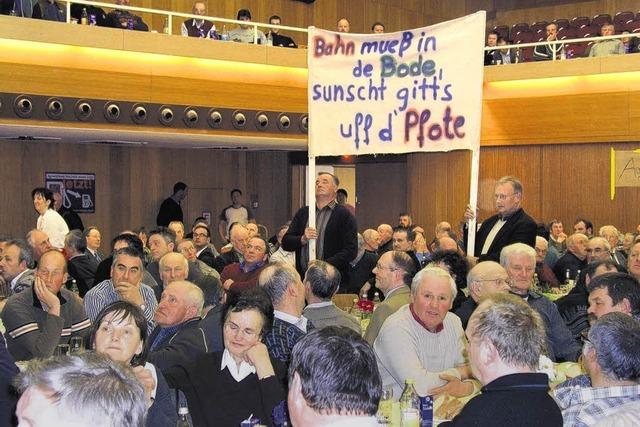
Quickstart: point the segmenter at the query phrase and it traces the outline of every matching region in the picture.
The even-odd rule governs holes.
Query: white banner
[[[477,150],[479,146],[482,100],[484,35],[487,15],[482,11],[458,19],[419,29],[385,34],[357,34],[337,33],[310,27],[308,42],[309,96],[309,156],[354,155],[384,153],[401,153],[425,151]]]

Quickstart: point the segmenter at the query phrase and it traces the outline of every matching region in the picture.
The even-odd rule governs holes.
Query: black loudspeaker
[[[33,101],[30,97],[23,95],[19,95],[21,96],[16,97],[14,104],[14,112],[21,118],[30,118],[32,115],[34,106]]]

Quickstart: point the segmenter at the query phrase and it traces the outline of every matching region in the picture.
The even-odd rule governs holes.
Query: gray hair
[[[511,184],[513,188],[515,193],[522,195],[523,193],[523,187],[521,181],[516,178],[512,176],[504,176],[499,179],[496,182],[495,186],[506,184]]]
[[[454,280],[449,273],[445,270],[439,267],[431,266],[427,266],[418,272],[413,278],[411,285],[411,293],[413,297],[416,297],[419,289],[422,282],[428,278],[444,278],[448,279],[450,285],[451,291],[451,295],[452,301],[457,295],[457,288]]]
[[[494,261],[483,261],[478,263],[472,268],[470,270],[467,275],[467,284],[468,286],[475,282],[479,281],[485,272],[486,267],[490,267],[492,265],[503,268],[501,265]]]
[[[80,230],[75,229],[72,230],[65,236],[64,243],[67,246],[74,249],[76,251],[82,253],[86,250],[87,245],[86,244],[86,240],[83,234]]]
[[[13,245],[19,248],[19,263],[25,261],[27,268],[34,268],[34,258],[32,249],[30,245],[23,239],[11,239],[6,242],[6,247]]]
[[[505,247],[501,250],[500,257],[500,263],[505,269],[509,266],[510,258],[515,255],[522,255],[529,256],[535,266],[536,258],[536,252],[534,248],[523,243],[515,243]]]
[[[270,298],[274,307],[280,304],[290,284],[300,281],[300,276],[294,267],[288,264],[280,262],[275,262],[265,267],[258,277],[258,285],[266,291]]]
[[[600,317],[591,328],[588,335],[589,341],[585,344],[584,353],[588,351],[588,346],[593,346],[596,352],[597,362],[605,376],[617,381],[632,381],[637,382],[640,378],[640,354],[637,350],[637,344],[640,340],[640,324],[630,316],[617,312],[612,312]]]
[[[481,299],[480,305],[473,314],[469,322],[472,326],[472,335],[483,340],[487,340],[493,344],[502,360],[509,366],[518,367],[526,366],[534,370],[538,365],[539,357],[546,349],[546,334],[544,322],[539,313],[521,298],[513,295],[505,294],[491,294]]]
[[[202,310],[204,306],[204,293],[201,288],[189,281],[185,280],[183,281],[176,281],[171,283],[170,285],[177,285],[185,289],[185,298],[189,306],[192,306],[196,308],[198,317],[202,314]]]
[[[606,238],[602,237],[593,237],[588,241],[593,242],[599,242],[604,246],[607,251],[611,251],[611,246]]]
[[[544,246],[548,248],[548,240],[541,236],[536,236],[536,244],[540,243],[544,243]]]
[[[90,352],[77,355],[37,360],[32,360],[24,371],[17,376],[15,383],[21,393],[34,386],[52,396],[51,400],[56,409],[61,421],[68,420],[80,421],[84,424],[99,427],[117,427],[124,426],[141,427],[145,425],[146,406],[144,389],[129,367],[111,360],[106,356]]]
[[[392,256],[392,261],[395,268],[397,268],[403,272],[403,281],[406,286],[411,286],[412,280],[415,275],[416,271],[416,267],[415,263],[411,257],[407,253],[403,251],[397,251],[393,250],[395,251],[390,251]]]
[[[169,256],[177,256],[181,257],[181,261],[183,265],[185,271],[185,275],[189,275],[189,262],[184,255],[178,252],[169,252],[160,258],[159,263],[159,267],[160,271],[162,270],[166,262],[168,262],[164,259]]]
[[[303,281],[309,283],[313,295],[324,300],[331,300],[332,297],[338,289],[341,281],[341,274],[334,266],[324,261],[318,260],[310,262]]]

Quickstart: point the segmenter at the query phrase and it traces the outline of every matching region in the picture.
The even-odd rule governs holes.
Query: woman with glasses
[[[283,385],[286,380],[286,369],[284,365],[270,358],[267,348],[261,341],[264,334],[271,326],[273,319],[273,308],[268,297],[261,288],[251,288],[240,293],[231,292],[228,297],[226,309],[223,318],[223,338],[225,350],[218,352],[204,354],[185,366],[177,366],[166,371],[165,376],[170,386],[181,390],[186,395],[189,407],[195,426],[230,426],[237,427],[243,421],[251,417],[259,419],[261,424],[271,426],[273,409],[286,399],[286,393]]]
[[[145,361],[146,356],[143,352],[144,342],[147,337],[147,322],[140,308],[134,304],[124,301],[117,301],[105,307],[98,315],[94,324],[91,338],[92,348],[98,353],[108,356],[111,360],[127,364],[134,367],[141,366],[153,377],[155,385],[150,393],[149,407],[146,419],[146,426],[155,427],[161,426],[172,427],[177,424],[177,414],[175,401],[173,395],[161,373],[155,366]]]

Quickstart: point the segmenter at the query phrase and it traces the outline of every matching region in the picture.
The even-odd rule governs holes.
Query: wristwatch
[[[143,303],[141,304],[139,305],[141,306],[139,306],[142,311],[144,311],[146,309],[146,305]]]

